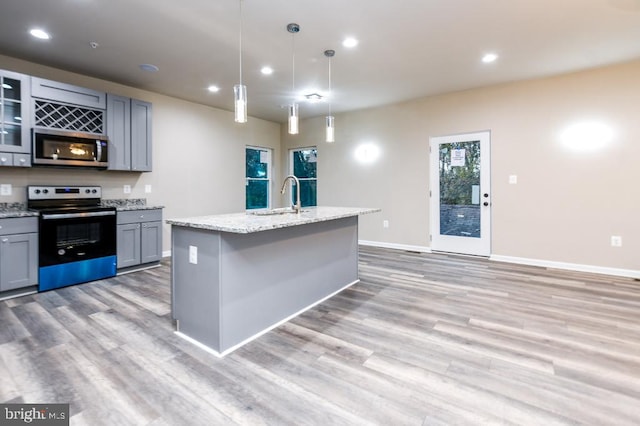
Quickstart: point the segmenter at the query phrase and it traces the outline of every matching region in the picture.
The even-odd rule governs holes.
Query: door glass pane
[[[4,145],[17,146],[21,146],[21,129],[19,126],[11,125],[7,125],[1,126],[0,124],[0,144]]]
[[[440,144],[439,157],[440,203],[440,235],[480,238],[481,232],[480,209],[481,198],[480,175],[480,141],[469,141],[444,144]]]
[[[2,121],[6,123],[13,123],[20,124],[22,119],[21,116],[21,104],[14,102],[5,100],[4,103],[3,113],[3,117]]]
[[[2,84],[3,99],[21,100],[20,82],[21,81],[9,78],[1,78]]]
[[[268,207],[268,180],[255,180],[251,179],[247,180],[246,189],[246,209],[263,209]]]

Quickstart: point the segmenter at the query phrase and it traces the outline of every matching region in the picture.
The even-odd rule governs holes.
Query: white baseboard
[[[171,257],[171,250],[166,250],[168,251],[163,251],[162,256],[163,258],[170,257]]]
[[[426,253],[431,253],[432,251],[430,247],[409,245],[392,243],[380,242],[363,240],[359,240],[358,243],[361,245],[385,248],[401,250]]]
[[[584,272],[640,279],[640,270],[623,269],[562,262],[498,255],[490,255],[489,260],[494,261],[542,267],[548,268]],[[410,251],[428,253],[432,253],[431,248],[426,246],[418,246],[363,240],[359,240],[360,245]]]
[[[491,255],[490,260],[495,261],[518,264],[565,270],[583,272],[602,274],[640,279],[640,270],[635,270],[588,265],[536,259],[497,255]]]

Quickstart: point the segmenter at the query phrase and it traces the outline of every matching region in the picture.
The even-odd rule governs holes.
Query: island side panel
[[[249,234],[221,233],[221,349],[225,351],[352,283],[358,280],[358,216]]]
[[[174,319],[178,320],[178,331],[187,336],[217,351],[220,351],[219,342],[220,337],[219,326],[220,287],[219,282],[220,236],[218,232],[190,228],[172,225],[172,298]],[[197,264],[190,263],[189,252],[189,246],[197,247]]]

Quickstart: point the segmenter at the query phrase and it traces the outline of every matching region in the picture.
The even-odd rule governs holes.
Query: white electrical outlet
[[[383,220],[383,228],[389,228],[389,221],[387,220]]]
[[[621,247],[622,245],[622,240],[621,236],[611,236],[611,246],[614,247]]]
[[[517,184],[517,175],[509,175],[509,184]]]
[[[0,195],[3,196],[11,196],[12,194],[12,185],[10,184],[1,184],[0,187]]]
[[[131,192],[131,186],[129,185],[124,185],[123,190],[124,193],[126,194],[130,194]]]
[[[190,244],[189,249],[189,263],[193,264],[197,264],[198,262],[198,252],[197,254],[198,249],[197,246],[191,246]]]
[[[146,184],[145,187],[145,193],[151,193],[152,191],[152,186],[150,184]]]

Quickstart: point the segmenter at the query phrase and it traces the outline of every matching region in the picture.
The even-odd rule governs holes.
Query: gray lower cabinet
[[[110,144],[109,155],[109,170],[139,171],[144,172],[152,170],[152,137],[151,133],[152,117],[152,103],[115,95],[107,94],[107,113],[106,126]]]
[[[120,269],[160,261],[162,257],[162,209],[152,209],[150,210],[138,210],[134,211],[118,212],[117,221],[117,268]]]
[[[37,285],[38,281],[38,239],[37,230],[38,222],[36,216],[27,218],[12,218],[0,219],[0,292],[12,290]]]

